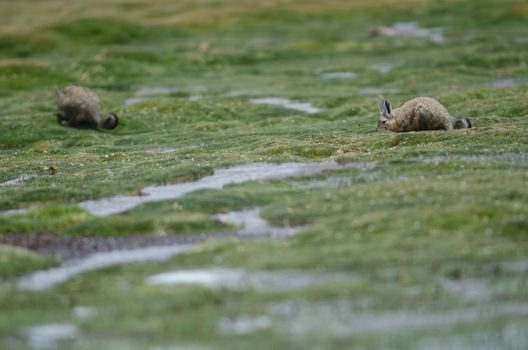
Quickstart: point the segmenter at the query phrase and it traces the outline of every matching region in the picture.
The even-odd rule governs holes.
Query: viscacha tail
[[[113,129],[118,125],[119,121],[117,114],[110,112],[107,117],[99,120],[98,119],[97,123],[101,128],[108,129]]]
[[[456,116],[451,116],[451,121],[454,129],[456,129],[473,128],[474,126],[473,122],[468,118],[463,116],[455,115]]]

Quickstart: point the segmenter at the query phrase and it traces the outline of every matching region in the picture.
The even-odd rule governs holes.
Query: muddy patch
[[[447,42],[444,35],[444,29],[440,28],[423,28],[418,25],[417,22],[398,22],[389,27],[390,26],[380,26],[373,29],[369,32],[370,35],[375,36],[400,37],[415,38],[424,38],[429,39],[431,42],[439,44]]]
[[[229,168],[216,170],[214,175],[204,177],[194,182],[160,186],[148,186],[140,191],[141,195],[135,196],[117,196],[95,200],[86,201],[79,203],[80,207],[85,210],[96,216],[106,216],[124,212],[144,203],[173,199],[178,198],[188,193],[204,189],[220,189],[227,185],[243,183],[243,182],[284,178],[288,177],[308,175],[317,173],[326,170],[344,169],[350,167],[358,167],[356,163],[339,164],[334,161],[328,161],[320,163],[284,163],[280,164],[260,163],[255,163],[237,166]]]
[[[318,113],[323,111],[323,109],[318,108],[309,103],[298,102],[292,101],[286,98],[272,97],[266,98],[254,98],[249,100],[251,103],[259,105],[270,105],[281,106],[285,108],[303,112],[310,114]]]
[[[78,332],[77,328],[74,325],[65,323],[55,323],[53,324],[47,324],[35,326],[27,329],[26,333],[28,345],[32,348],[37,349],[49,349],[56,348],[61,342],[73,339],[77,336]]]
[[[59,236],[47,233],[26,233],[8,234],[0,235],[0,244],[7,244],[20,247],[42,254],[55,256],[63,261],[67,261],[85,258],[93,254],[106,252],[134,250],[152,247],[161,246],[186,245],[204,241],[208,239],[216,238],[241,237],[242,235],[236,232],[222,232],[211,234],[181,235],[154,236],[150,235],[136,235],[112,237],[89,237]]]

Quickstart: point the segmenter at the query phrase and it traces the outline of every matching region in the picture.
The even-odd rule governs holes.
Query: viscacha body
[[[71,85],[66,87],[61,91],[56,87],[57,101],[57,119],[60,124],[67,126],[76,127],[84,125],[98,126],[107,129],[114,129],[118,124],[118,116],[114,113],[110,113],[106,116],[101,116],[100,107],[100,101],[98,96],[90,89],[78,86]]]
[[[389,130],[395,132],[422,131],[431,130],[451,130],[454,128],[472,128],[472,123],[468,118],[462,117],[452,117],[443,105],[435,99],[428,97],[417,97],[406,102],[399,107],[393,110],[389,100],[382,100],[380,103],[380,116],[378,122],[378,130]]]

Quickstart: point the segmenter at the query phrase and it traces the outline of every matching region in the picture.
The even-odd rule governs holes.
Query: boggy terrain
[[[243,1],[89,0],[81,2],[20,0],[0,2],[0,243],[0,348],[129,349],[498,349],[528,349],[528,21],[528,5],[522,0]],[[433,96],[452,113],[471,118],[474,129],[397,133],[376,131],[380,95],[392,101],[394,108],[416,96]],[[114,130],[63,127],[57,123],[54,89],[71,83],[89,87],[99,95],[103,110],[117,112],[120,124]],[[50,269],[66,276],[41,288],[24,288],[32,278],[32,272]],[[128,207],[110,212],[94,209],[104,199],[124,198]],[[175,191],[163,198],[164,185]],[[308,163],[309,170],[300,165],[283,166],[287,163]]]

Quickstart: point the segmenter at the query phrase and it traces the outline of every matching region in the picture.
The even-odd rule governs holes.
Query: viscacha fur
[[[97,95],[90,89],[78,86],[71,85],[66,87],[61,91],[57,88],[55,89],[57,96],[57,121],[62,125],[74,127],[85,125],[98,126],[107,129],[114,129],[118,124],[118,116],[114,113],[110,113],[106,116],[101,116],[100,109],[100,101]]]
[[[419,131],[434,130],[451,130],[454,128],[469,128],[473,127],[473,123],[467,118],[458,116],[452,117],[441,103],[434,99],[429,97],[417,97],[406,102],[399,107],[393,110],[389,100],[382,100],[380,103],[380,115],[377,126],[378,130],[389,130],[395,132]]]

